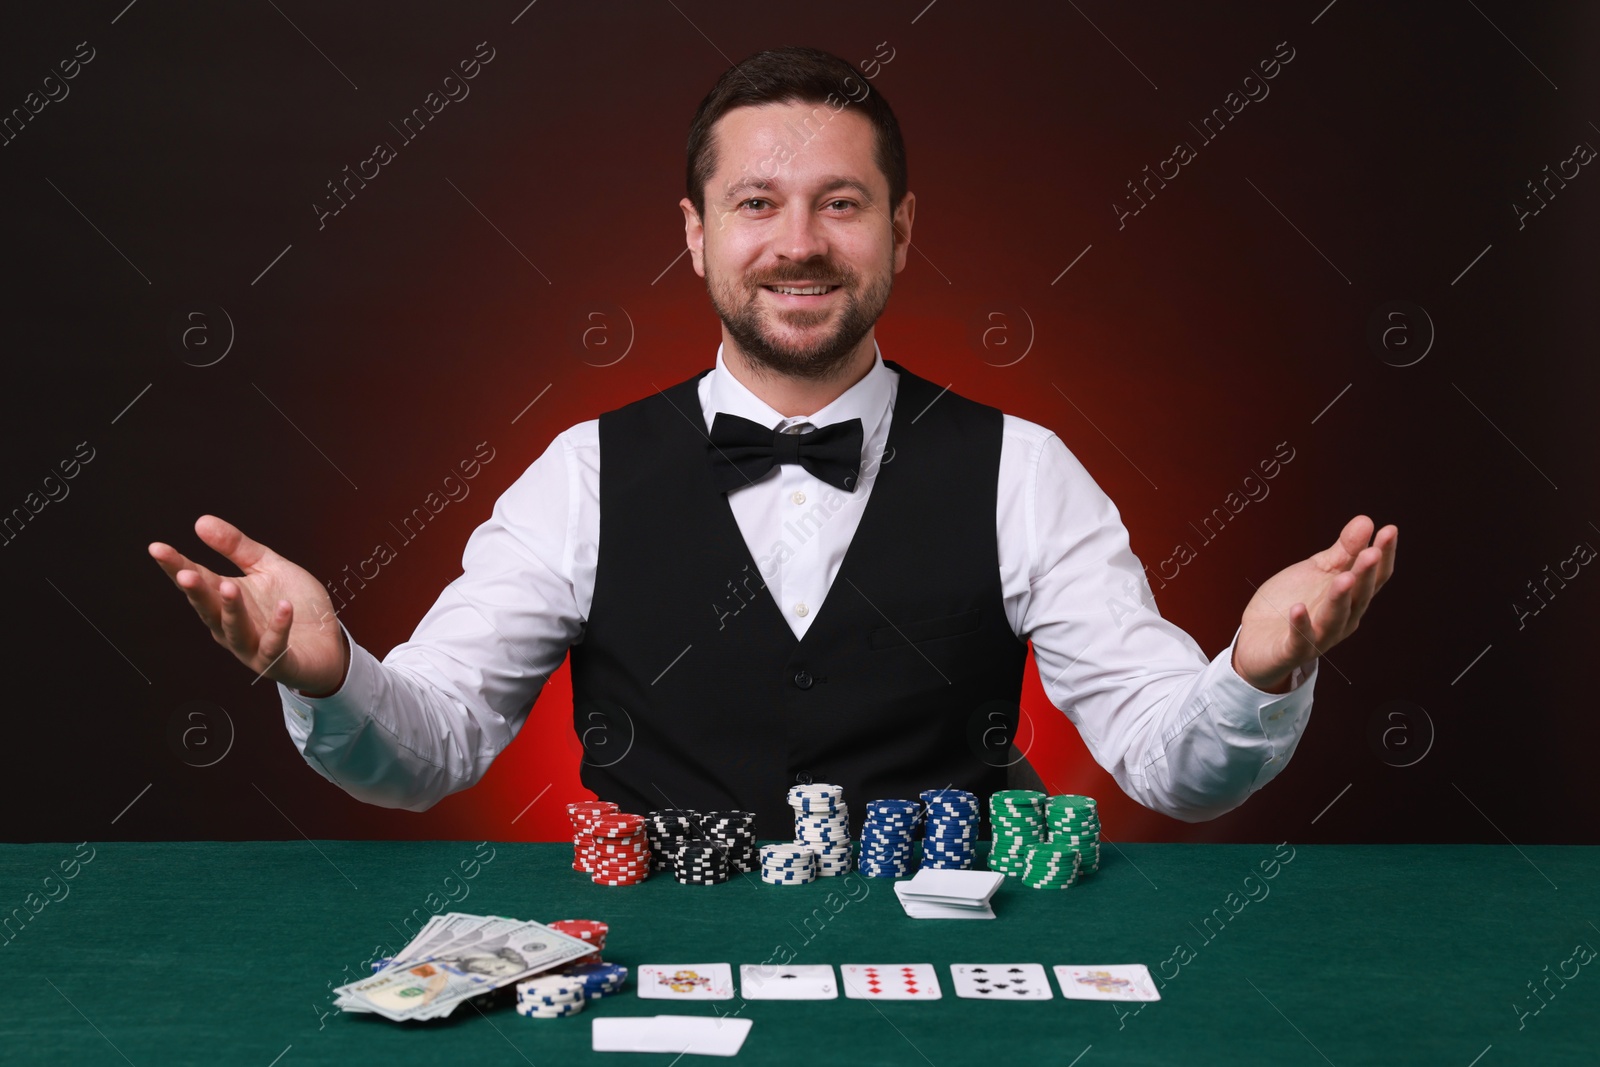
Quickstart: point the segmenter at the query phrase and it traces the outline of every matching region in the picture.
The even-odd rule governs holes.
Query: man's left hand
[[[1287,692],[1292,670],[1327,652],[1355,631],[1373,596],[1388,580],[1394,569],[1398,530],[1394,525],[1384,526],[1373,538],[1374,521],[1360,514],[1348,522],[1333,545],[1281,571],[1260,586],[1245,609],[1232,660],[1233,669],[1252,686],[1267,692]]]

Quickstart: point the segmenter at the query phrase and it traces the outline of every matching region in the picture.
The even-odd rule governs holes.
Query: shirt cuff
[[[1266,743],[1270,751],[1251,787],[1252,792],[1266,784],[1286,766],[1303,732],[1309,716],[1320,657],[1291,671],[1289,691],[1281,694],[1265,692],[1248,683],[1232,667],[1233,652],[1240,631],[1236,630],[1230,645],[1217,657],[1220,664],[1210,688],[1225,724],[1246,738]]]
[[[278,688],[284,708],[285,721],[291,735],[302,752],[313,728],[323,735],[333,732],[343,732],[347,725],[366,719],[378,693],[381,668],[376,658],[352,639],[346,629],[344,635],[350,651],[350,660],[344,681],[338,690],[324,697],[308,697],[278,682]]]

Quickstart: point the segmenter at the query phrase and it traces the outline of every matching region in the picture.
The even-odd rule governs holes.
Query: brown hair
[[[690,128],[687,146],[687,195],[700,217],[705,219],[705,189],[719,166],[711,130],[725,113],[739,107],[792,102],[825,105],[835,112],[853,104],[875,127],[875,162],[888,181],[890,217],[907,192],[907,164],[903,140],[895,115],[881,92],[873,90],[847,61],[816,48],[793,46],[758,52],[725,71],[698,107]]]

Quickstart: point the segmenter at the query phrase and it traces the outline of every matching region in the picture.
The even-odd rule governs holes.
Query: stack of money
[[[446,1017],[467,1000],[581,960],[597,958],[596,945],[536,922],[451,912],[432,918],[411,942],[369,978],[335,988],[336,1005],[345,1011],[375,1013],[398,1022]]]

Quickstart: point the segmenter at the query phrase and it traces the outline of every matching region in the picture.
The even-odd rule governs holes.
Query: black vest
[[[576,729],[585,749],[580,780],[598,795],[633,813],[669,807],[754,810],[759,838],[792,838],[792,816],[784,794],[796,781],[840,783],[857,833],[868,799],[915,798],[921,789],[956,786],[986,796],[1003,787],[1017,721],[1026,644],[1015,636],[1003,610],[995,519],[1003,413],[944,390],[886,360],[900,378],[887,444],[869,501],[835,579],[803,640],[795,637],[748,549],[726,498],[713,484],[697,377],[600,416],[600,533],[594,597],[585,632],[570,651]]]

